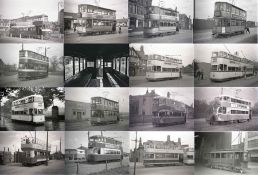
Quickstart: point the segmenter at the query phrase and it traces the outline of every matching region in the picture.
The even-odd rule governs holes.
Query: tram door
[[[81,112],[77,112],[77,119],[80,120],[82,119],[81,114]]]
[[[103,59],[97,59],[96,62],[97,65],[96,66],[97,71],[96,69],[97,72],[97,77],[103,77]]]
[[[183,154],[179,154],[179,162],[183,162]]]

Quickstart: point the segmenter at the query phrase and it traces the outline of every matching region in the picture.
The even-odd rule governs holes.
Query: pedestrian
[[[119,33],[121,33],[121,25],[119,25]]]
[[[250,34],[249,26],[248,28],[247,26],[245,27],[246,33],[248,32]]]

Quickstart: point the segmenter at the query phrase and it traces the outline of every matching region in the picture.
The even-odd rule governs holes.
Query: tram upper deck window
[[[217,71],[217,67],[219,66],[216,65],[212,65],[212,69],[213,71]]]

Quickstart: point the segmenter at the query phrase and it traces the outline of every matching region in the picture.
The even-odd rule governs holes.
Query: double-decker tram
[[[78,23],[76,27],[76,30],[79,35],[86,35],[91,34],[89,35],[98,34],[115,33],[116,31],[116,11],[114,10],[96,6],[91,5],[87,4],[81,4],[78,6],[79,10],[79,14]]]
[[[244,10],[238,7],[227,2],[216,2],[215,4],[214,17],[214,21],[215,21],[212,33],[215,37],[222,36],[230,36],[230,35],[242,33],[242,35],[245,31],[247,15],[247,12]]]
[[[18,78],[22,80],[44,78],[48,76],[49,63],[49,59],[48,57],[32,51],[28,50],[23,50],[23,49],[19,51],[19,61],[18,74]]]
[[[51,145],[46,146],[47,144],[40,140],[34,137],[23,137],[21,140],[21,150],[23,151],[25,156],[23,157],[22,161],[22,165],[27,166],[33,166],[42,164],[49,160],[51,148]]]
[[[40,95],[32,95],[30,96],[24,97],[19,99],[12,102],[12,106],[11,108],[12,110],[11,119],[14,121],[28,122],[34,124],[44,124],[45,120],[44,109],[44,104],[43,97]]]
[[[172,125],[186,123],[186,111],[185,104],[182,103],[169,98],[157,96],[158,97],[154,97],[153,107],[153,111],[152,124],[155,126],[157,126]]]
[[[239,122],[244,121],[248,121],[252,119],[252,115],[251,102],[238,97],[234,97],[226,95],[222,95],[218,97],[217,96],[216,100],[218,104],[217,105],[213,107],[213,112],[209,119],[208,120],[211,125],[222,122],[230,122],[235,121]]]
[[[119,116],[119,103],[115,101],[106,98],[100,97],[92,97],[91,100],[91,124],[94,125],[101,124],[118,123],[120,119]]]
[[[224,51],[214,51],[216,52],[212,52],[211,63],[210,79],[213,81],[223,81],[238,78],[250,76],[254,75],[256,71],[255,68],[255,63],[252,61],[245,58],[241,58],[238,54],[239,53],[234,54],[228,53]]]
[[[156,6],[151,6],[147,8],[147,14],[145,15],[146,21],[145,19],[144,33],[144,37],[161,36],[172,34],[175,34],[177,30],[178,26],[179,16],[179,12],[176,10],[174,10],[169,8],[165,8]]]
[[[220,169],[231,171],[233,171],[243,173],[247,170],[248,166],[248,154],[246,151],[242,150],[236,150],[233,149],[229,150],[217,150],[206,153],[206,155],[205,156],[208,161],[207,166],[211,168]]]
[[[181,78],[182,76],[182,60],[174,58],[171,56],[164,56],[153,54],[155,55],[149,55],[148,58],[147,64],[146,79],[149,81],[153,81],[169,79]]]
[[[123,159],[123,153],[122,142],[117,140],[113,138],[101,136],[100,135],[90,136],[88,145],[89,151],[87,155],[87,161],[90,162],[112,161],[119,161]]]

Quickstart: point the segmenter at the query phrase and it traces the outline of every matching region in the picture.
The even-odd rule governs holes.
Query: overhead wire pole
[[[137,130],[136,133],[136,137],[135,142],[134,155],[134,175],[136,175],[136,156],[137,142]]]

